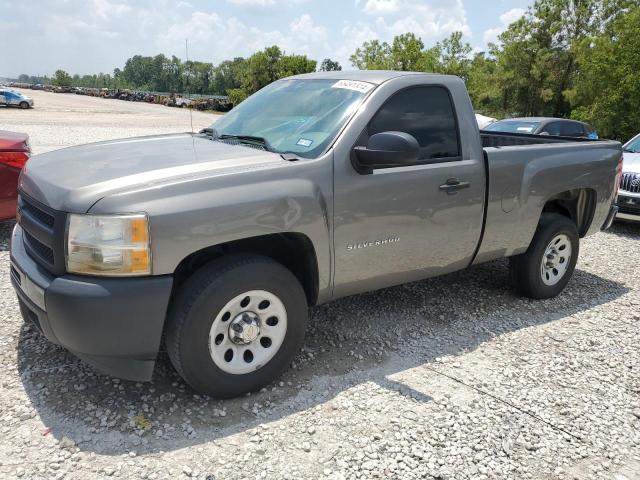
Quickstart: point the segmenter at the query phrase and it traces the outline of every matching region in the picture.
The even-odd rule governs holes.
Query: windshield
[[[532,134],[539,126],[541,122],[527,121],[499,121],[491,124],[484,128],[484,130],[493,131],[505,132],[510,133],[519,133]]]
[[[270,84],[253,95],[229,112],[212,126],[215,137],[234,136],[260,138],[264,139],[270,150],[280,153],[293,153],[304,158],[314,158],[321,154],[336,136],[374,85],[369,83],[340,80],[282,80]]]
[[[624,146],[624,150],[633,153],[640,153],[640,135],[638,135],[627,144]]]

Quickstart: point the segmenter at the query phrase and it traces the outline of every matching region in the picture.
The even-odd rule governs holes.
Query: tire
[[[552,213],[544,213],[528,250],[523,254],[510,258],[510,272],[513,285],[516,290],[523,295],[535,299],[546,299],[554,297],[563,291],[573,274],[579,253],[579,238],[576,227],[573,221],[563,215]],[[543,258],[547,264],[543,267]]]
[[[24,102],[20,102],[19,107],[20,105],[20,108],[24,109],[28,109],[29,107],[29,106],[28,102],[22,101]]]
[[[308,310],[305,292],[297,278],[285,267],[269,258],[256,255],[230,255],[213,261],[199,269],[181,286],[170,307],[165,338],[168,354],[176,370],[195,391],[218,398],[229,398],[257,390],[273,381],[286,369],[300,348],[304,339]],[[248,345],[236,342],[249,340],[257,335]],[[244,328],[242,335],[231,328]],[[262,310],[265,299],[269,305]],[[243,303],[246,298],[250,299],[248,304]],[[232,353],[228,359],[229,349]]]

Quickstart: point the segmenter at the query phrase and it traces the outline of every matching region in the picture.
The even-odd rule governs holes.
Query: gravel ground
[[[506,261],[491,262],[459,273],[344,299],[313,309],[305,347],[288,372],[267,390],[231,401],[219,401],[197,395],[183,384],[163,353],[152,383],[125,382],[97,373],[23,323],[9,282],[8,245],[11,224],[0,226],[0,478],[93,478],[318,479],[640,479],[640,225],[622,224],[584,240],[575,276],[560,298],[534,302],[515,296],[509,288]],[[50,94],[58,102],[79,102],[74,112],[80,122],[93,123],[92,106],[83,107],[82,98],[111,112],[119,107],[136,128],[101,126],[101,138],[169,129],[170,120],[157,120],[155,106]],[[20,124],[32,136],[35,151],[43,151],[68,139],[35,111],[18,111],[16,117],[30,115],[38,122]],[[98,138],[80,125],[68,125],[74,141]],[[0,129],[7,125],[7,112],[0,112]],[[183,112],[163,108],[177,119]]]

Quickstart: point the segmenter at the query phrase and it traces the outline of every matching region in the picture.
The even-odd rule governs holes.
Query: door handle
[[[448,178],[445,184],[439,186],[439,190],[447,192],[446,193],[451,195],[456,194],[458,190],[464,189],[469,187],[471,183],[461,181],[456,178]]]

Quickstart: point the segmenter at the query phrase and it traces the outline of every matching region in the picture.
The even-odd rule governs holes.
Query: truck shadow
[[[458,273],[343,299],[312,309],[305,346],[288,371],[272,385],[260,392],[236,399],[221,401],[197,395],[183,383],[171,366],[165,354],[161,354],[152,383],[143,384],[118,380],[98,373],[62,349],[49,343],[33,327],[21,326],[17,350],[18,370],[25,391],[46,429],[43,434],[72,439],[80,450],[110,455],[121,455],[133,450],[140,454],[174,450],[227,437],[323,404],[356,385],[371,382],[420,402],[429,402],[432,398],[388,377],[393,374],[436,361],[439,357],[461,355],[477,348],[493,338],[521,329],[544,324],[614,300],[629,291],[623,284],[578,269],[566,290],[558,299],[534,301],[518,297],[509,288],[507,262],[503,260],[479,266]],[[617,233],[638,237],[636,233],[623,231]]]

